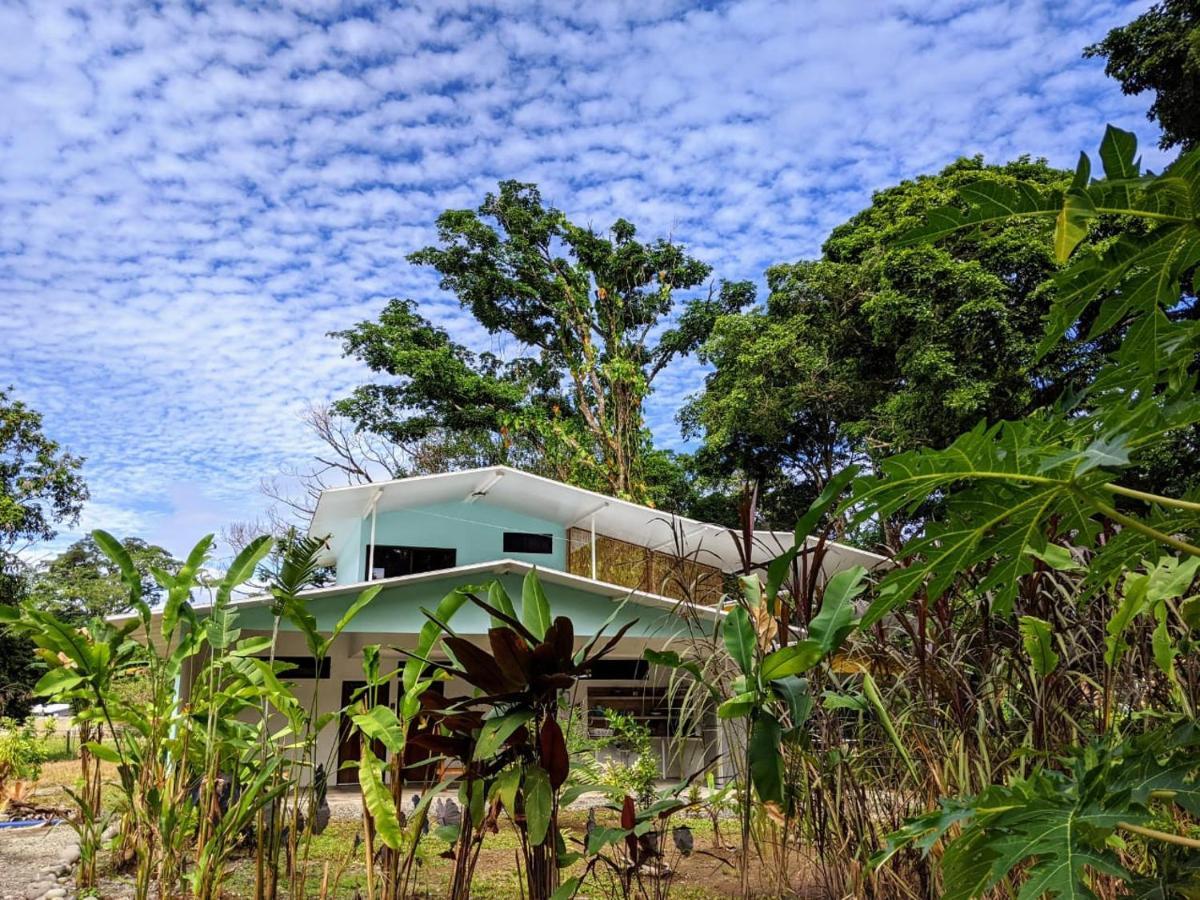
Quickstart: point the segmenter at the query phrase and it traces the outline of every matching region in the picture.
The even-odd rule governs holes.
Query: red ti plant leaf
[[[558,790],[567,779],[569,771],[569,756],[563,733],[555,718],[549,716],[544,722],[539,736],[541,765],[547,772],[553,789]]]
[[[622,829],[628,832],[625,839],[630,859],[636,864],[638,860],[638,841],[632,830],[636,827],[636,812],[633,798],[626,794],[622,806],[620,824]]]
[[[574,634],[572,621],[564,616],[560,616],[555,619],[545,635],[545,643],[551,645],[557,658],[557,667],[559,671],[565,671],[571,667],[574,648]]]
[[[490,654],[465,639],[457,637],[446,637],[444,641],[454,654],[462,668],[461,676],[470,683],[489,693],[502,693],[514,687],[504,675],[499,666]]]
[[[534,675],[546,675],[559,673],[559,661],[554,646],[547,641],[539,644],[532,650],[532,666]]]
[[[639,621],[635,619],[622,626],[617,633],[612,636],[600,650],[585,656],[578,667],[581,672],[586,670],[614,649],[626,632]],[[591,647],[596,642],[595,637],[586,649],[590,651]]]
[[[527,643],[515,632],[509,628],[491,628],[488,633],[494,659],[504,675],[511,683],[523,686],[529,682],[532,672],[532,657]]]
[[[575,682],[575,676],[564,673],[557,673],[548,675],[538,675],[533,678],[532,686],[535,691],[540,693],[548,691],[559,691],[571,689]]]
[[[469,593],[467,598],[492,616],[512,628],[531,645],[538,643],[539,639],[527,628],[521,622],[479,598],[474,593]]]
[[[432,752],[458,760],[470,760],[473,752],[474,743],[469,737],[455,737],[426,733],[414,733],[407,738],[409,743]]]

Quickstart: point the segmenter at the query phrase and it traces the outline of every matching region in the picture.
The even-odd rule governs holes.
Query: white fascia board
[[[686,608],[699,614],[714,617],[724,616],[725,612],[717,608],[682,601],[553,569],[537,567],[530,563],[512,559],[504,559],[395,577],[310,589],[297,595],[308,600],[359,592],[370,587],[400,587],[454,577],[466,580],[478,575],[524,575],[536,568],[540,579],[545,583],[574,588],[616,601],[628,598],[639,605],[661,609]],[[260,594],[231,601],[231,605],[244,608],[269,604],[274,599],[269,595]],[[123,614],[109,618],[112,622],[129,621],[137,614]],[[209,609],[206,605],[194,607],[199,611]],[[155,611],[154,618],[159,617],[161,611]]]

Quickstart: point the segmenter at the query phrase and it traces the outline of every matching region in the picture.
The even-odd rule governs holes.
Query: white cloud
[[[961,0],[861,4],[743,0],[696,8],[684,3],[597,3],[574,9],[506,0],[494,7],[421,5],[340,15],[341,3],[160,5],[33,1],[0,7],[0,87],[7,102],[0,123],[0,380],[46,414],[48,431],[84,456],[94,498],[84,523],[143,533],[181,552],[198,531],[259,512],[258,479],[313,450],[297,418],[306,403],[340,396],[368,376],[325,333],[375,315],[388,296],[413,296],[460,340],[481,348],[496,347],[404,254],[433,239],[433,219],[447,206],[473,205],[503,177],[537,181],[548,198],[579,219],[603,225],[625,215],[648,236],[670,232],[730,278],[758,278],[767,264],[814,254],[828,229],[868,203],[871,191],[978,151],[997,161],[1027,152],[1065,165],[1096,143],[1106,120],[1137,130],[1148,146],[1157,138],[1143,118],[1144,100],[1125,98],[1079,50],[1147,4]],[[670,370],[653,400],[650,418],[661,441],[676,441],[673,412],[697,379],[694,362]]]

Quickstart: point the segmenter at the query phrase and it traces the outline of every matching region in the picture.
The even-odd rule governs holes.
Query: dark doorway
[[[391,545],[375,545],[373,559],[368,544],[365,580],[375,580],[379,578],[389,578],[456,567],[456,550],[452,548],[422,547]],[[374,575],[369,570],[373,565]]]
[[[352,761],[358,763],[361,757],[361,734],[353,728],[349,717],[343,715],[339,723],[336,785],[354,785],[359,783],[359,775],[357,766],[343,768],[344,763]],[[362,681],[343,681],[341,691],[341,708],[345,708],[350,703],[355,692],[364,687],[366,683]],[[377,701],[385,706],[389,703],[389,685],[385,684],[378,688]],[[371,747],[379,759],[386,759],[386,749],[381,742],[375,741]]]
[[[436,754],[410,741],[406,743],[404,755],[404,779],[406,783],[434,784],[438,781],[439,770],[442,760],[429,761]],[[418,719],[412,734],[431,733],[436,729],[436,720],[430,717]],[[435,682],[426,690],[444,696],[445,682]]]

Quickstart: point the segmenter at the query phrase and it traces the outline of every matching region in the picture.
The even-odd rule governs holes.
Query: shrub
[[[0,810],[6,805],[13,785],[18,782],[36,781],[40,775],[45,756],[43,744],[32,721],[20,723],[10,718],[0,718]]]
[[[632,715],[606,709],[604,714],[608,728],[613,732],[608,744],[637,755],[632,764],[628,765],[612,760],[603,766],[602,783],[631,795],[643,806],[653,802],[655,783],[659,777],[658,758],[654,755],[649,728],[636,720]]]

